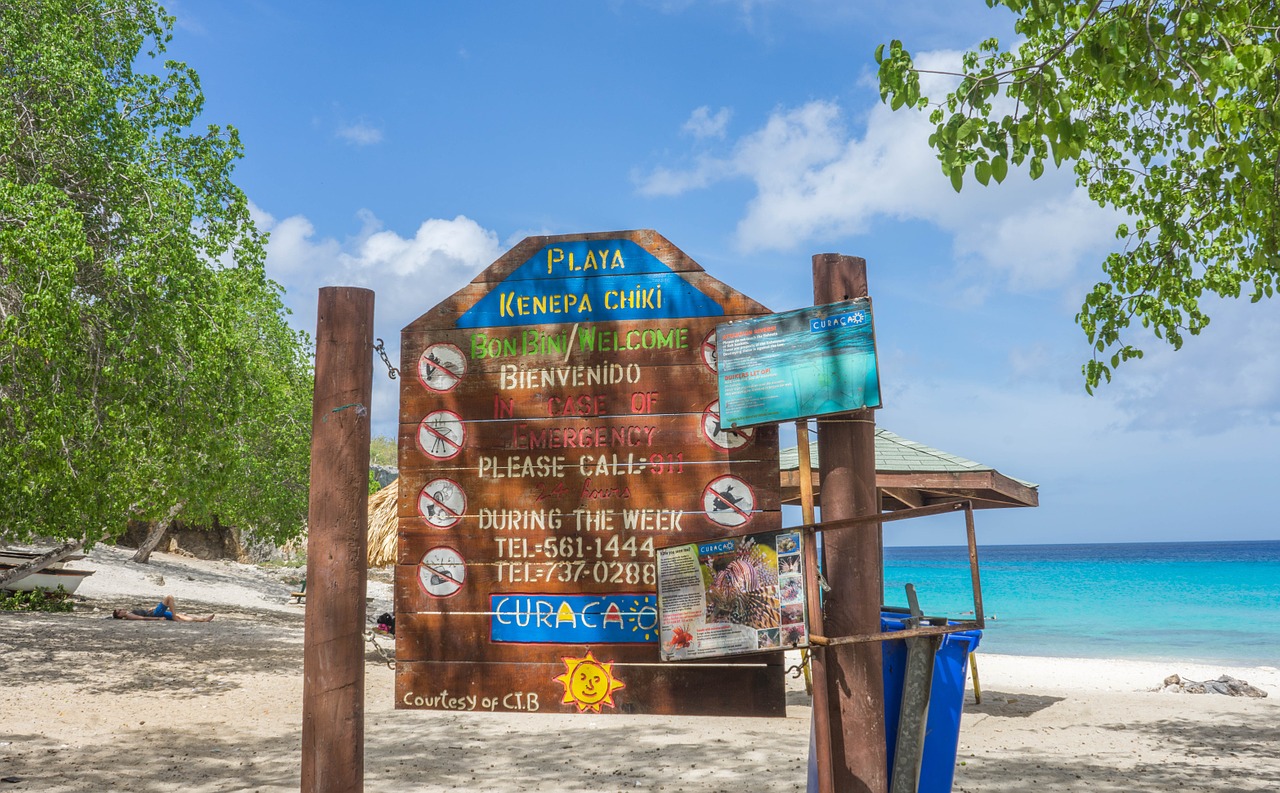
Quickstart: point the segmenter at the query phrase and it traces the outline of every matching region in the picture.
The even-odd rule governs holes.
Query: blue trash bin
[[[968,655],[978,647],[982,630],[970,630],[945,635],[935,658],[921,769],[918,788],[919,793],[950,793],[954,775],[964,694]],[[907,655],[906,641],[900,639],[881,641],[882,650],[888,769],[892,772],[899,721]],[[884,632],[902,631],[909,614],[882,611],[881,628]]]

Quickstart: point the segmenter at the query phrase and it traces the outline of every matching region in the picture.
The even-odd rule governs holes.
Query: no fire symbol
[[[465,354],[457,346],[448,343],[437,343],[426,347],[418,362],[418,371],[420,380],[427,389],[441,393],[451,391],[460,381],[467,369]]]
[[[465,427],[459,415],[447,410],[439,410],[428,414],[419,425],[417,438],[419,446],[424,453],[435,460],[446,460],[457,456],[461,450],[465,439]]]
[[[466,570],[463,558],[455,549],[445,546],[438,546],[427,551],[419,565],[418,575],[420,584],[428,596],[436,598],[446,598],[457,594],[461,589],[465,581]]]
[[[704,511],[712,522],[724,527],[731,528],[742,526],[750,520],[755,500],[754,492],[746,482],[736,476],[724,475],[712,480],[704,490],[702,501]]]
[[[425,485],[419,495],[417,507],[420,515],[434,527],[444,529],[456,525],[465,514],[467,502],[466,495],[458,484],[447,478],[434,479]]]

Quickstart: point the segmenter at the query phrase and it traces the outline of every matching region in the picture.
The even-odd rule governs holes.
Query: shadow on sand
[[[1276,764],[1275,747],[1280,744],[1280,728],[1269,715],[1235,716],[1236,723],[1216,723],[1209,729],[1204,722],[1169,720],[1146,723],[1104,725],[1104,729],[1151,738],[1181,750],[1183,759],[1153,763],[1138,762],[1131,767],[1119,768],[1095,761],[1085,754],[1066,762],[1063,758],[1027,752],[1023,755],[990,760],[963,758],[955,779],[954,791],[1078,791],[1086,789],[1094,793],[1163,793],[1175,790],[1218,791],[1236,793],[1259,793],[1280,790],[1280,765]],[[1215,765],[1215,759],[1230,755],[1257,760],[1248,774]],[[1124,739],[1118,733],[1117,744]]]
[[[405,711],[370,715],[365,726],[365,791],[629,791],[745,791],[772,793],[803,790],[805,769],[797,743],[808,735],[780,735],[769,727],[775,722],[734,720],[731,739],[699,737],[708,724],[690,724],[660,717],[528,716],[516,723],[487,715]],[[66,749],[39,737],[0,733],[5,772],[22,780],[12,790],[71,791],[116,791],[120,778],[128,778],[131,793],[239,791],[297,791],[300,783],[301,729],[268,738],[237,737],[234,725],[219,737],[187,728],[132,728],[108,745]]]
[[[70,684],[82,695],[109,690],[122,693],[160,691],[176,697],[194,697],[235,687],[234,677],[247,674],[270,674],[301,668],[302,648],[301,619],[288,614],[254,612],[251,620],[223,606],[212,623],[192,623],[113,620],[109,612],[64,614],[30,613],[0,613],[0,633],[6,640],[0,655],[0,676],[36,686]],[[96,666],[110,669],[113,674],[107,683],[66,677],[63,670]],[[209,604],[186,601],[179,607],[197,615],[215,611]],[[189,663],[193,654],[203,659],[197,666]],[[111,629],[103,630],[104,619]]]
[[[964,704],[964,712],[974,713],[997,717],[1022,718],[1028,717],[1057,703],[1063,701],[1064,697],[1007,693],[998,691],[983,691],[982,704],[976,704],[970,699]]]

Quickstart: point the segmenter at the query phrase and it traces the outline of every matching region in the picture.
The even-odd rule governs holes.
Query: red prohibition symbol
[[[429,345],[423,352],[418,363],[418,374],[420,382],[430,390],[441,393],[449,392],[458,385],[467,369],[466,357],[460,348],[452,344],[443,342]]]
[[[704,409],[701,425],[703,436],[715,447],[722,450],[729,451],[746,446],[754,439],[755,428],[731,429],[722,426],[719,405],[719,399],[711,403]]]
[[[703,490],[702,505],[708,519],[720,526],[731,528],[742,526],[751,519],[755,498],[754,492],[748,484],[737,476],[724,475],[712,480]]]
[[[465,514],[467,503],[466,494],[456,482],[446,478],[440,478],[428,482],[420,492],[417,504],[419,515],[433,527],[443,529],[450,528],[457,524]]]
[[[704,339],[701,346],[701,353],[704,364],[713,372],[718,372],[717,344],[716,343],[716,332],[713,328]]]
[[[449,546],[438,546],[427,551],[419,565],[418,574],[419,584],[428,596],[441,599],[451,597],[459,592],[464,585],[466,573],[465,561],[459,552]]]
[[[417,436],[418,445],[425,454],[435,460],[447,460],[459,455],[465,440],[465,427],[460,416],[452,411],[438,410],[427,415],[419,425]]]

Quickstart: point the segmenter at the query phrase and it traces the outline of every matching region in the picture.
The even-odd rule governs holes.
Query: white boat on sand
[[[43,555],[41,552],[9,549],[0,549],[0,564],[9,565],[15,565],[24,564]],[[56,562],[50,563],[49,568],[61,568],[64,563],[70,561],[77,561],[86,558],[85,554],[71,554]]]
[[[49,591],[56,591],[60,585],[67,594],[74,593],[82,581],[94,572],[61,567],[63,562],[85,558],[83,554],[75,554],[14,582],[4,584],[0,589],[15,591],[30,591],[39,588]],[[0,550],[0,573],[29,562],[43,555],[36,552],[12,550]]]

